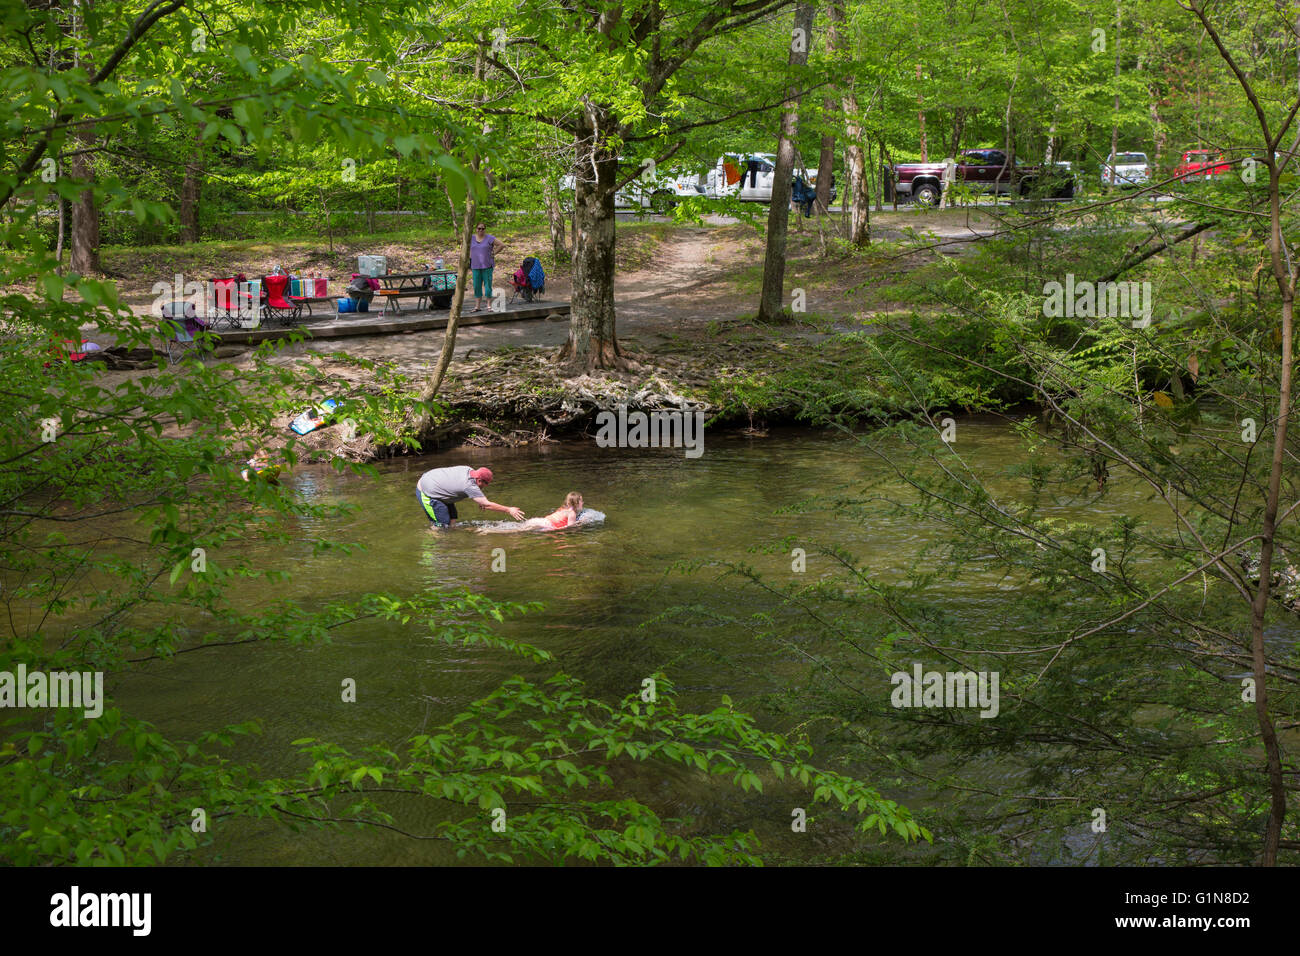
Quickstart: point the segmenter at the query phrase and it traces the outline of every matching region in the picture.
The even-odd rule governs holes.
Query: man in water
[[[423,510],[433,527],[450,528],[458,518],[455,502],[465,498],[473,499],[481,509],[507,513],[516,521],[524,519],[524,512],[518,508],[490,502],[481,489],[493,480],[493,473],[487,467],[472,469],[467,466],[453,466],[426,471],[417,482],[417,496]]]

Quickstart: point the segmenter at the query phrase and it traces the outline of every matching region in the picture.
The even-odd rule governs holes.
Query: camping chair
[[[199,347],[200,343],[197,337],[206,327],[204,320],[198,317],[195,304],[187,301],[174,301],[162,305],[160,327],[164,337],[165,350],[170,364],[176,364],[189,352]]]
[[[240,306],[240,291],[238,286],[242,276],[231,277],[211,280],[206,291],[207,307],[205,311],[211,327],[214,331],[220,329],[223,324],[231,330],[239,328]]]
[[[254,300],[255,287],[249,284],[246,276],[242,273],[229,277],[211,280],[208,284],[205,313],[211,329],[216,332],[223,325],[232,330],[244,328],[246,319],[251,319],[253,328],[257,325],[258,304]]]
[[[51,339],[50,353],[54,361],[76,363],[85,360],[91,352],[100,351],[101,347],[97,344],[79,337],[75,339]],[[51,365],[51,361],[47,361],[42,364],[48,369]]]
[[[535,257],[528,257],[523,260],[521,267],[512,275],[511,280],[514,291],[508,304],[513,304],[516,298],[522,296],[525,302],[532,302],[536,299],[540,299],[541,295],[544,291],[544,274],[540,265],[540,261]]]
[[[527,274],[532,291],[532,298],[540,301],[545,291],[545,274],[539,258],[533,256],[533,263]]]
[[[250,280],[245,279],[240,281],[239,285],[240,293],[240,327],[244,329],[255,329],[260,327],[262,318],[262,305],[264,298],[263,280],[259,278]]]
[[[417,301],[417,308],[426,309],[449,309],[455,286],[457,274],[438,274],[436,275],[426,275],[421,282],[420,290],[424,293]]]
[[[282,274],[271,274],[262,279],[263,291],[262,313],[267,322],[278,321],[287,328],[299,316],[302,306],[300,302],[291,301],[286,295],[289,285],[289,276]]]

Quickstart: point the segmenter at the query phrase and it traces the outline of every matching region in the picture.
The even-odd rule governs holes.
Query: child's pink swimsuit
[[[567,514],[563,514],[553,517],[548,517],[547,520],[553,529],[559,530],[567,526],[570,522]]]

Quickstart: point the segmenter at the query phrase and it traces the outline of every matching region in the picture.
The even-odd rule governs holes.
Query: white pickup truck
[[[743,201],[770,201],[775,163],[775,155],[768,153],[726,153],[718,158],[713,169],[707,174],[705,193],[711,200],[736,196]]]
[[[615,192],[615,209],[648,209],[658,212],[666,212],[675,206],[681,199],[703,195],[705,191],[700,181],[703,177],[673,170],[668,170],[652,177],[648,171]],[[576,186],[576,178],[572,173],[561,178],[559,186],[562,192],[572,193]],[[636,168],[631,164],[620,161],[618,177],[620,181],[627,178]]]
[[[1103,187],[1117,186],[1124,187],[1147,185],[1150,181],[1152,170],[1147,155],[1142,152],[1124,152],[1116,154],[1112,154],[1100,168],[1100,180]]]
[[[707,197],[715,199],[735,196],[743,201],[771,202],[776,156],[771,153],[726,153],[719,157],[713,169],[708,173],[703,191]],[[817,180],[817,170],[796,170],[796,175],[802,175],[808,185],[815,188]],[[835,198],[836,192],[832,179],[831,198]]]

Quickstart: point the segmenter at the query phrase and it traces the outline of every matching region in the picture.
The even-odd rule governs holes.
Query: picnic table
[[[375,294],[384,298],[383,314],[388,314],[390,303],[395,312],[402,312],[400,300],[404,298],[431,299],[439,292],[450,293],[454,288],[454,279],[457,271],[444,269],[410,273],[390,273],[375,277],[381,284],[381,288]]]

